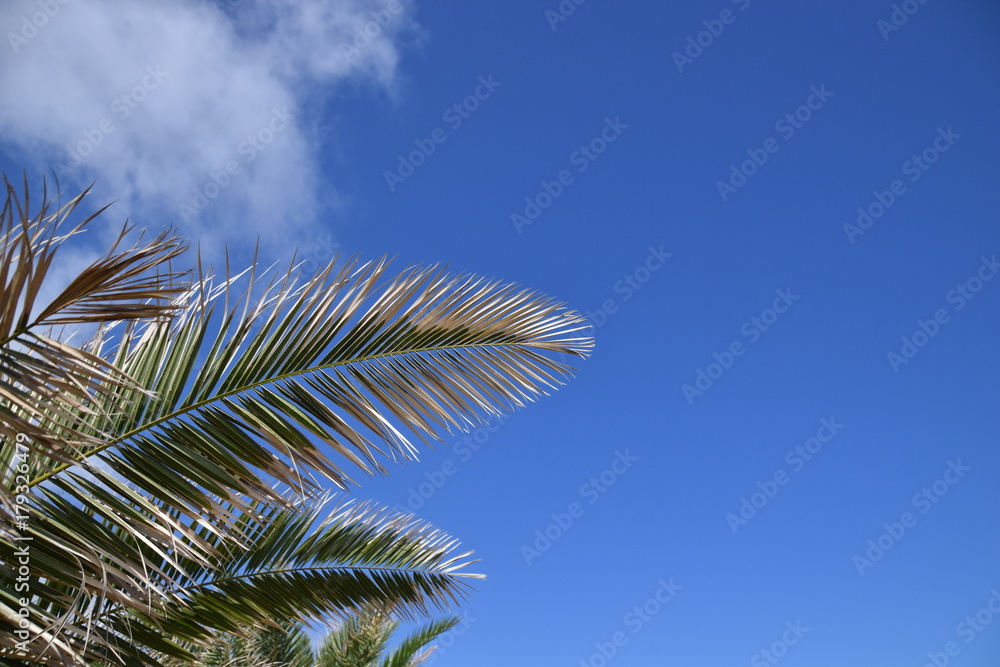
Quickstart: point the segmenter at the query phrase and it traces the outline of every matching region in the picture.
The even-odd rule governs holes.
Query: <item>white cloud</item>
[[[27,166],[48,172],[55,168],[61,179],[77,185],[96,179],[95,200],[119,199],[107,225],[116,230],[125,214],[153,229],[172,223],[215,255],[221,243],[248,247],[259,234],[272,250],[315,237],[317,214],[332,195],[317,165],[325,136],[317,136],[315,114],[319,106],[345,81],[366,83],[392,94],[402,43],[419,36],[410,0],[182,0],[151,2],[128,0],[27,0],[3,3],[0,10],[6,53],[0,60],[0,133],[6,150]]]

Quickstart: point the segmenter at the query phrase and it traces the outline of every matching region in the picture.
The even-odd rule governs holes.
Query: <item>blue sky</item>
[[[998,84],[1000,7],[986,0],[881,2],[572,2],[456,3],[284,0],[266,10],[256,2],[153,4],[31,1],[4,5],[0,167],[50,173],[85,141],[88,155],[60,177],[75,186],[96,179],[95,197],[118,200],[109,221],[129,216],[153,229],[173,222],[217,258],[224,242],[243,258],[259,234],[269,256],[324,261],[334,250],[396,256],[399,265],[433,262],[530,286],[588,313],[596,326],[597,349],[566,388],[461,443],[458,438],[359,490],[358,495],[413,509],[475,550],[487,577],[463,611],[469,619],[438,653],[437,665],[615,665],[988,665],[1000,660],[1000,516],[996,503],[1000,278]],[[355,31],[380,20],[367,43]]]

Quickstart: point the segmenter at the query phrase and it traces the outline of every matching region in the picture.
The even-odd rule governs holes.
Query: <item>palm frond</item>
[[[430,622],[419,628],[408,636],[392,651],[383,660],[380,667],[417,667],[427,661],[433,654],[437,646],[428,646],[439,637],[461,623],[461,618],[454,616],[447,616]]]
[[[246,629],[240,633],[218,633],[205,647],[189,642],[180,642],[194,655],[192,660],[183,660],[166,656],[157,656],[164,667],[313,667],[313,653],[311,640],[301,625],[289,623],[278,623],[275,627]]]
[[[300,623],[339,618],[349,623],[372,615],[366,610],[392,608],[403,617],[415,618],[464,598],[468,589],[467,581],[482,576],[468,572],[470,553],[457,553],[457,541],[422,521],[372,505],[348,501],[327,512],[321,503],[293,510],[282,506],[259,507],[242,517],[244,532],[254,536],[247,548],[237,548],[217,537],[218,558],[207,566],[195,563],[185,564],[183,571],[174,571],[163,562],[158,569],[165,578],[159,585],[170,592],[170,601],[156,616],[137,614],[120,605],[90,619],[97,632],[103,632],[106,646],[129,654],[130,647],[123,637],[142,647],[150,632],[166,638],[155,647],[162,660],[183,662],[205,653],[198,645],[217,646],[217,638],[232,635],[266,638],[268,628],[276,630]],[[144,660],[139,652],[132,650],[133,659]]]
[[[316,657],[315,667],[375,667],[379,659],[386,649],[391,635],[396,626],[395,622],[389,621],[386,615],[375,608],[368,608],[357,615],[347,619],[337,628],[329,632],[324,638]]]
[[[299,624],[283,623],[277,628],[270,628],[259,631],[256,636],[256,643],[264,660],[274,667],[313,667],[313,658],[312,643],[308,635]]]
[[[53,442],[84,442],[63,451],[62,459],[34,456],[24,495],[33,520],[19,529],[11,508],[0,516],[0,546],[12,551],[18,537],[30,537],[38,558],[32,562],[33,612],[39,624],[91,645],[96,653],[62,654],[65,660],[109,656],[131,631],[143,642],[157,642],[140,624],[109,626],[85,638],[72,628],[93,628],[92,619],[114,612],[117,624],[126,623],[125,609],[148,621],[147,627],[178,620],[173,611],[186,597],[171,582],[212,570],[225,549],[248,549],[256,537],[253,523],[243,519],[263,507],[294,507],[286,489],[305,497],[320,493],[325,479],[346,490],[356,474],[382,474],[384,461],[414,459],[417,440],[428,442],[534,400],[561,384],[572,370],[554,355],[586,357],[594,341],[584,334],[585,319],[556,301],[519,287],[465,275],[450,275],[437,266],[410,268],[391,278],[388,261],[335,260],[313,277],[303,280],[294,267],[267,283],[251,269],[243,293],[235,276],[216,281],[208,271],[181,295],[171,291],[170,318],[132,319],[119,325],[109,321],[80,353],[98,358],[116,373],[77,390],[77,404],[38,397]],[[404,593],[407,586],[442,587],[449,595],[405,598],[410,608],[437,607],[458,590],[440,572],[412,581],[392,574],[341,580],[348,601]],[[317,578],[262,576],[255,583],[275,592],[312,586],[326,596],[336,592]],[[14,606],[16,597],[3,592],[15,575],[5,552],[0,558],[0,604]],[[212,591],[205,589],[195,597],[206,615],[219,614]],[[3,396],[0,385],[0,407],[24,416],[26,409]],[[233,596],[250,595],[236,578],[226,585]],[[7,490],[15,487],[13,468],[0,469]],[[62,300],[63,314],[75,303],[79,317],[87,300]],[[331,611],[319,597],[309,611]],[[248,606],[248,619],[263,610]]]
[[[122,388],[139,389],[130,377],[98,354],[63,343],[52,333],[53,327],[72,325],[99,325],[103,323],[169,317],[179,307],[172,299],[184,289],[177,282],[183,273],[157,270],[186,249],[180,238],[167,231],[144,243],[141,237],[129,248],[123,245],[133,228],[126,224],[108,252],[81,271],[47,303],[41,303],[61,243],[84,229],[104,208],[67,229],[67,223],[89,192],[89,188],[57,209],[44,188],[38,211],[33,211],[26,176],[21,197],[4,174],[6,196],[0,216],[0,439],[9,440],[20,434],[30,437],[31,447],[47,455],[64,456],[67,446],[98,443],[91,433],[86,436],[73,426],[81,414],[100,415],[101,401]]]
[[[371,504],[349,501],[334,508],[319,524],[322,504],[297,511],[273,505],[245,517],[244,532],[256,535],[250,549],[220,547],[222,557],[209,568],[187,567],[188,576],[170,572],[177,600],[157,623],[163,631],[177,637],[196,639],[207,635],[208,629],[235,632],[270,618],[307,622],[335,617],[350,618],[369,608],[392,608],[400,618],[420,618],[435,610],[444,610],[467,597],[469,580],[483,577],[469,572],[471,552],[457,552],[457,540],[410,515],[402,515]]]
[[[142,488],[144,482],[131,473],[143,463],[183,461],[176,469],[200,488],[266,495],[268,491],[255,481],[258,473],[302,491],[317,485],[305,473],[318,473],[345,489],[351,475],[317,445],[321,444],[365,473],[384,472],[379,456],[411,460],[417,451],[409,438],[425,440],[481,423],[484,417],[522,406],[561,383],[571,369],[541,353],[548,352],[585,356],[592,339],[567,335],[584,329],[583,317],[546,298],[514,286],[463,276],[448,276],[435,267],[411,270],[380,286],[387,261],[360,264],[351,260],[334,273],[335,263],[300,286],[287,274],[238,317],[238,304],[227,309],[214,336],[209,332],[218,296],[207,279],[189,298],[186,315],[177,323],[149,323],[124,336],[115,362],[126,372],[159,390],[154,397],[135,392],[123,398],[114,415],[89,419],[95,432],[120,432],[120,436],[80,454],[81,458],[97,457],[109,448],[125,449],[132,458],[117,471]]]

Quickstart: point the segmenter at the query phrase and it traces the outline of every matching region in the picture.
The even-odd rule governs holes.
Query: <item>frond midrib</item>
[[[517,343],[480,343],[478,344],[457,344],[425,347],[379,353],[296,370],[226,391],[174,411],[143,424],[101,445],[95,447],[74,460],[80,462],[143,432],[152,429],[159,425],[228,398],[271,384],[311,373],[319,372],[337,367],[385,358],[418,354],[426,352],[473,349],[516,347]],[[28,483],[29,489],[39,484],[71,467],[72,463],[63,463],[56,466],[51,470]]]
[[[362,571],[372,573],[390,573],[400,575],[438,576],[452,579],[470,579],[485,578],[485,575],[457,572],[435,572],[411,567],[373,566],[342,564],[336,565],[317,565],[275,569],[252,572],[185,586],[179,586],[174,590],[174,594],[185,594],[189,595],[209,590],[213,586],[243,580],[251,580],[255,577],[297,573],[301,572],[312,573],[323,573],[341,571]],[[105,618],[117,612],[116,608],[112,607],[101,613],[100,617]],[[463,582],[454,582],[454,585],[468,585]]]
[[[201,591],[217,585],[251,579],[257,577],[305,572],[357,571],[389,573],[408,575],[438,576],[460,578],[478,578],[482,576],[469,573],[435,572],[411,567],[373,566],[342,564],[339,565],[304,566],[264,570],[251,573],[245,573],[179,588],[175,593],[192,593]]]

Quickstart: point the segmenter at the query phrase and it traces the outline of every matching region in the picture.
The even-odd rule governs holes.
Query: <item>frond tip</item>
[[[59,247],[107,208],[102,208],[67,230],[67,222],[89,192],[89,188],[57,209],[43,185],[42,202],[33,213],[26,177],[22,197],[4,174],[6,196],[0,216],[0,399],[0,437],[13,438],[19,433],[30,437],[34,449],[55,457],[65,448],[96,440],[76,427],[79,412],[101,413],[103,402],[123,388],[137,389],[132,379],[98,354],[62,343],[52,332],[53,327],[69,325],[99,325],[173,316],[179,307],[175,299],[185,288],[177,282],[185,274],[159,269],[186,249],[178,235],[165,231],[148,242],[139,237],[130,248],[124,245],[133,228],[126,223],[109,251],[89,265],[64,287],[52,284],[51,271]],[[49,303],[40,303],[38,298],[58,289]]]
[[[469,571],[471,552],[458,552],[458,540],[411,515],[402,515],[374,504],[349,501],[335,508],[322,520],[322,502],[314,507],[298,511],[274,506],[257,508],[260,513],[243,519],[253,525],[254,536],[247,548],[222,549],[222,556],[213,569],[192,565],[184,569],[190,576],[174,583],[177,603],[170,606],[156,624],[167,633],[188,639],[209,638],[214,631],[236,632],[244,625],[262,626],[261,609],[269,614],[264,618],[303,622],[335,618],[346,619],[372,608],[393,609],[394,615],[406,619],[418,619],[434,611],[445,610],[466,599],[470,580],[484,577]]]
[[[471,575],[469,553],[455,554],[455,540],[417,521],[362,506],[342,506],[319,531],[300,503],[319,494],[326,480],[347,489],[355,473],[380,474],[386,461],[416,458],[416,439],[427,443],[525,405],[561,385],[573,371],[565,359],[587,357],[594,343],[584,316],[521,286],[419,266],[390,276],[389,261],[334,260],[307,280],[293,266],[262,288],[255,270],[215,281],[209,271],[181,290],[175,273],[155,271],[183,248],[173,237],[163,236],[129,250],[112,250],[47,306],[35,307],[35,293],[61,237],[52,230],[73,208],[27,216],[8,184],[5,251],[0,260],[0,288],[13,296],[0,307],[0,401],[0,438],[26,434],[41,452],[32,453],[24,495],[31,514],[33,617],[60,635],[43,649],[68,660],[118,660],[118,652],[142,662],[144,649],[184,657],[163,635],[199,641],[211,630],[231,631],[267,619],[299,620],[355,612],[367,603],[392,604],[400,615],[416,617],[463,599]],[[78,349],[35,329],[55,324],[98,324],[125,321],[101,346],[103,327],[91,345]],[[18,533],[11,511],[0,515],[0,546],[11,548]],[[0,599],[0,648],[13,646],[4,632],[13,626],[4,614],[11,598]],[[0,584],[12,581],[11,571],[0,568]]]

